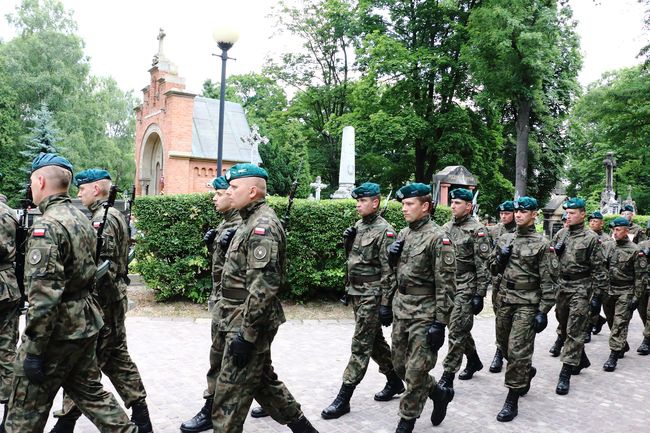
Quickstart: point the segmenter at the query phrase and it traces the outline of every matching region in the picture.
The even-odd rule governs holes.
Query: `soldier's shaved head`
[[[67,193],[72,179],[72,174],[70,171],[58,166],[45,166],[33,172],[30,177],[33,199],[34,203],[38,205],[46,197],[57,194]]]
[[[227,193],[232,199],[232,207],[236,209],[240,209],[246,206],[251,202],[260,200],[265,198],[266,194],[266,180],[259,177],[245,177],[231,180]]]

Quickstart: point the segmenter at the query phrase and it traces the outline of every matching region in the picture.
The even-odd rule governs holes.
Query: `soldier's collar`
[[[459,218],[453,217],[453,223],[456,225],[461,225],[471,218],[471,213],[469,213]]]
[[[362,218],[363,223],[368,224],[374,223],[373,222],[377,219],[379,215],[378,212],[376,212]]]
[[[42,215],[48,207],[55,204],[65,202],[71,202],[70,197],[67,192],[66,193],[62,193],[51,195],[43,199],[38,206],[39,210]]]
[[[236,209],[231,209],[223,213],[224,220],[229,221],[233,220],[234,219],[239,215],[239,211]]]
[[[625,238],[618,240],[616,240],[616,244],[620,246],[621,245],[623,245],[629,242],[631,242],[627,236]]]
[[[266,201],[265,199],[261,199],[252,202],[247,205],[246,206],[239,210],[240,216],[241,214],[242,219],[246,219],[253,213],[262,205],[267,202]]]
[[[584,223],[577,223],[579,224],[571,225],[568,228],[571,233],[574,233],[583,232],[585,229]]]
[[[429,222],[431,218],[429,214],[428,214],[423,217],[423,218],[413,222],[409,223],[409,228],[412,230],[417,230],[419,229]]]
[[[91,204],[89,208],[89,210],[93,213],[98,209],[102,207],[103,203],[104,203],[108,200],[106,199],[99,199]]]
[[[513,220],[509,223],[505,224],[504,227],[508,230],[512,230],[516,228],[516,223],[513,217]]]
[[[532,233],[535,233],[535,226],[536,225],[532,224],[524,227],[517,226],[516,232],[518,233],[516,234],[524,235]]]

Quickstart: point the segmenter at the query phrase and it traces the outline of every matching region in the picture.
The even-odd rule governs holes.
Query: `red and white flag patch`
[[[266,233],[266,229],[262,227],[256,227],[254,230],[254,234],[259,235],[265,235]]]
[[[34,228],[32,233],[33,237],[44,237],[46,232],[46,229],[44,228]]]
[[[100,228],[102,223],[100,222],[102,221],[95,221],[94,223],[93,221],[93,226],[95,229],[99,229]]]
[[[450,239],[445,237],[444,237],[442,241],[443,245],[450,245],[451,243]]]
[[[390,231],[387,231],[386,234],[387,237],[392,238],[395,236],[394,232]]]
[[[486,233],[482,230],[479,230],[477,233],[478,237],[485,237]]]

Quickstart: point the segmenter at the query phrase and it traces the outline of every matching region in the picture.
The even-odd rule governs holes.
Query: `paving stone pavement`
[[[604,372],[601,367],[609,353],[607,342],[607,327],[587,345],[587,352],[593,365],[578,376],[572,376],[570,395],[558,396],[554,391],[561,365],[559,359],[550,356],[548,349],[554,340],[556,323],[553,313],[549,314],[549,327],[537,337],[534,364],[538,370],[529,394],[520,399],[519,416],[511,423],[498,423],[495,417],[501,408],[507,392],[503,384],[504,375],[487,372],[494,350],[494,319],[489,312],[476,320],[473,332],[484,367],[471,381],[455,381],[456,396],[449,406],[447,417],[439,427],[433,427],[429,420],[432,404],[428,402],[421,418],[416,424],[415,432],[550,432],[559,433],[580,432],[601,433],[635,431],[646,431],[650,414],[650,356],[642,357],[635,352],[642,338],[642,325],[637,315],[633,318],[628,339],[632,349],[619,363],[619,368],[613,373]],[[385,381],[372,361],[364,381],[357,388],[351,402],[352,412],[337,420],[326,421],[320,418],[320,411],[332,401],[340,386],[341,376],[349,355],[353,324],[350,320],[306,321],[289,321],[281,327],[272,348],[275,370],[301,404],[307,416],[321,433],[393,433],[398,420],[398,398],[388,402],[375,402],[371,396],[383,387]],[[177,433],[181,422],[193,416],[203,404],[202,396],[207,368],[210,324],[208,319],[168,319],[129,317],[127,323],[130,351],[141,372],[149,396],[148,402],[155,430],[159,433]],[[289,432],[288,428],[277,424],[270,419],[253,419],[249,417],[243,430],[248,433],[267,432]],[[84,417],[78,424],[77,433],[90,433],[98,430]],[[443,348],[433,374],[438,378],[441,372],[441,360],[447,350]],[[60,407],[60,393],[53,408]],[[55,423],[50,418],[46,432]],[[384,334],[390,338],[389,328],[384,328]],[[114,390],[105,378],[107,389]]]

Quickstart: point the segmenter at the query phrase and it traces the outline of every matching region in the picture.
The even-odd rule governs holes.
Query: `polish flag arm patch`
[[[101,227],[102,223],[101,221],[95,221],[93,222],[93,226],[95,229],[99,229]]]
[[[450,239],[445,237],[442,240],[443,245],[450,245],[451,243]]]
[[[259,235],[265,235],[266,233],[266,229],[263,227],[256,227],[254,230],[254,234]]]
[[[390,238],[394,238],[395,236],[394,232],[390,231],[387,231],[386,234],[386,236]]]
[[[32,232],[32,236],[35,237],[44,237],[46,232],[46,229],[44,228],[34,228]]]

